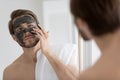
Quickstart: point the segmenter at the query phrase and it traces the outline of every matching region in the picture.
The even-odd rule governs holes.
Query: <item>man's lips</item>
[[[33,38],[35,36],[30,36],[32,35],[28,36],[26,36],[25,35],[24,40],[27,40]]]

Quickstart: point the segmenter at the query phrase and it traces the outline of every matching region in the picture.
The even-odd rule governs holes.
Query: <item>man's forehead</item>
[[[35,19],[31,16],[27,16],[29,15],[25,16],[24,16],[16,18],[13,23],[20,22],[24,22],[22,21],[26,22],[33,21],[34,23]]]
[[[30,23],[21,23],[18,27],[28,26],[31,25],[36,26],[36,23],[34,22]]]
[[[21,17],[20,17],[16,19],[15,20],[13,24],[13,27],[16,28],[20,25],[24,23],[28,23],[27,24],[35,22],[35,19],[33,17],[29,16],[23,16]]]
[[[17,19],[25,17],[27,17],[25,16],[33,18],[35,20],[33,16],[29,15],[22,15],[17,17],[16,16],[13,20],[13,24]]]

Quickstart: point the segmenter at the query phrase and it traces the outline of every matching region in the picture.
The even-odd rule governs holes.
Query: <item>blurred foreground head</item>
[[[113,33],[118,29],[120,28],[120,0],[71,0],[71,11],[73,15],[75,20],[80,19],[85,22],[88,26],[89,31],[90,29],[91,34],[97,37],[104,35],[104,34]],[[77,25],[79,31],[80,28]]]

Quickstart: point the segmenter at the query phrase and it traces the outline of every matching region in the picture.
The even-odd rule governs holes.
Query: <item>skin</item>
[[[89,38],[94,39],[98,46],[101,52],[101,56],[96,63],[96,64],[91,67],[79,75],[79,80],[120,80],[120,66],[119,62],[120,58],[120,53],[119,55],[120,51],[119,46],[120,45],[119,41],[120,29],[116,30],[117,31],[113,33],[109,33],[104,35],[100,37],[97,37],[91,34],[91,32],[88,28],[88,27],[87,23],[83,21],[79,18],[77,18],[77,22],[76,22],[78,29],[79,29],[83,30],[86,34],[87,36],[88,34]],[[80,26],[85,26],[83,27]]]
[[[20,24],[18,28],[22,28],[22,30],[23,30],[27,29],[28,31],[24,33],[20,33],[22,34],[21,40],[17,35],[12,35],[13,39],[21,46],[23,50],[23,54],[12,63],[12,64],[5,68],[3,76],[3,80],[35,80],[35,67],[37,60],[36,55],[37,51],[40,51],[38,50],[42,51],[43,54],[46,54],[46,49],[49,50],[50,50],[48,37],[50,36],[48,36],[48,32],[47,32],[42,28],[38,27],[38,23],[37,25],[34,21],[33,23],[24,23]],[[73,53],[73,58],[72,56],[68,65],[70,69],[74,69],[74,55]],[[31,25],[36,27],[38,28],[31,28],[34,30],[30,31],[29,30],[30,26],[28,25]],[[58,59],[57,56],[53,55],[50,56],[55,57],[56,61]],[[51,59],[47,59],[51,62],[52,58]],[[27,38],[25,36],[31,36]],[[59,59],[60,63],[63,63],[60,61]],[[23,42],[25,43],[20,43]],[[38,40],[40,41],[37,41]]]
[[[50,49],[48,40],[48,36],[47,32],[44,31],[46,30],[40,31],[35,30],[37,33],[40,39],[41,43],[40,48],[41,46],[41,50],[43,53],[47,58],[51,64],[55,71],[59,79],[60,80],[120,80],[120,49],[119,50],[120,46],[120,29],[116,30],[116,32],[112,33],[106,34],[100,37],[97,37],[91,34],[91,32],[88,28],[88,27],[87,23],[80,19],[81,18],[76,18],[76,22],[77,28],[81,30],[86,36],[90,39],[94,39],[96,42],[101,51],[102,55],[96,63],[96,64],[84,71],[77,75],[75,70],[71,69],[67,66],[63,64],[60,60],[53,55]]]
[[[23,42],[25,43],[23,48],[23,54],[10,65],[4,70],[4,73],[3,80],[35,80],[35,66],[37,61],[36,56],[37,51],[40,50],[40,42],[37,42],[38,38],[34,35],[28,31],[28,33],[27,31],[24,35],[23,33]],[[36,23],[28,23],[30,24],[26,23],[24,23],[19,26],[25,29],[29,27],[29,25],[32,25],[37,26]],[[13,39],[18,42],[18,44],[22,45],[21,44],[21,43],[17,37],[18,36],[12,35]],[[24,36],[32,36],[30,37],[25,38]],[[35,47],[34,45],[35,43]]]

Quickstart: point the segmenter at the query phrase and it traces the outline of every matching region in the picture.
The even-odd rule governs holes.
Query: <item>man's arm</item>
[[[67,65],[65,65],[54,55],[53,54],[51,51],[49,51],[43,54],[47,57],[47,58],[50,63],[54,69],[59,79],[60,80],[78,80],[78,76],[74,73],[77,73],[73,70],[70,69],[72,68],[65,66]]]
[[[34,31],[38,34],[36,35],[40,40],[40,48],[42,52],[47,58],[50,63],[55,71],[59,79],[60,80],[78,80],[78,77],[74,74],[75,72],[62,63],[55,55],[54,56],[50,49],[48,39],[48,34],[45,30],[41,28],[41,30],[39,29],[34,29]]]
[[[72,69],[72,73],[73,71],[75,75],[78,76],[79,76],[79,70],[78,65],[77,61],[78,63],[77,59],[78,61],[77,57],[79,57],[75,54],[77,54],[76,48],[72,53],[71,57],[68,64],[67,63],[68,69],[69,67],[71,71]]]

